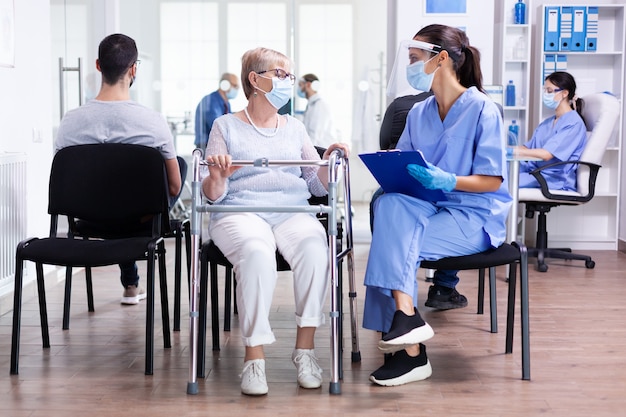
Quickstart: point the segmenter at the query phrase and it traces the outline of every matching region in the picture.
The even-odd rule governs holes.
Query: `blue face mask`
[[[562,100],[556,101],[554,99],[556,93],[554,92],[550,93],[544,92],[542,96],[542,99],[545,106],[549,108],[555,110],[559,105],[561,101]]]
[[[266,98],[274,108],[279,109],[285,105],[290,99],[292,94],[293,87],[291,81],[288,77],[282,80],[277,77],[272,78],[272,91],[266,92],[257,87],[256,88],[264,93]],[[260,77],[265,78],[270,78],[260,75]]]
[[[297,92],[298,97],[302,98],[306,98],[306,94],[300,87],[299,89],[298,87]]]
[[[438,67],[430,74],[426,74],[424,70],[425,64],[434,58],[433,57],[426,61],[419,61],[414,63],[407,66],[407,81],[414,89],[426,92],[430,91],[434,77],[435,73],[439,67]]]
[[[236,98],[237,95],[239,90],[238,88],[231,87],[226,93],[227,98],[230,100]]]

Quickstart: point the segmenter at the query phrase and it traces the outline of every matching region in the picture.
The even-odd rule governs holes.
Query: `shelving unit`
[[[509,80],[513,80],[516,90],[516,106],[503,106],[504,112],[504,126],[506,130],[514,119],[519,126],[519,141],[523,142],[529,138],[532,131],[529,127],[529,97],[531,62],[532,20],[533,0],[525,0],[526,8],[526,24],[514,24],[514,8],[518,0],[503,0],[495,3],[496,28],[495,32],[497,36],[494,43],[495,56],[500,58],[494,60],[494,83],[502,85],[505,90]],[[506,104],[506,90],[504,92],[504,101]]]
[[[561,69],[573,75],[577,83],[577,95],[582,98],[587,94],[606,91],[615,95],[620,101],[620,118],[604,157],[597,182],[595,197],[589,203],[574,207],[558,207],[552,210],[548,220],[549,245],[555,247],[561,246],[576,249],[599,250],[618,250],[619,214],[623,127],[624,64],[625,20],[625,4],[598,5],[587,4],[598,9],[597,51],[544,51],[545,25],[546,7],[567,7],[571,4],[548,4],[537,8],[537,35],[535,63],[535,78],[532,85],[542,86],[544,75],[544,62],[547,54],[559,55],[566,60],[566,67]],[[542,105],[541,96],[538,92],[535,96],[533,123],[537,123],[554,113]]]

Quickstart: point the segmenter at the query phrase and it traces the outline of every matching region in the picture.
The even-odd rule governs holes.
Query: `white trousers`
[[[210,222],[209,234],[211,238],[232,264],[237,282],[236,296],[238,304],[239,320],[244,346],[255,346],[273,343],[275,338],[270,325],[269,317],[277,276],[275,252],[277,248],[293,270],[296,324],[301,327],[318,327],[324,323],[324,307],[329,285],[329,265],[327,235],[321,223],[315,217],[305,213],[296,213],[283,222],[273,227],[255,213],[230,213]]]

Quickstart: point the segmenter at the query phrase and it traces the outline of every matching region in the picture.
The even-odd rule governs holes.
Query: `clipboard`
[[[418,164],[426,167],[427,163],[420,151],[403,151],[394,150],[390,151],[381,151],[373,153],[359,154],[359,156],[369,170],[382,188],[387,193],[400,193],[415,197],[427,201],[443,201],[448,200],[442,190],[431,190],[427,189],[417,180],[410,175],[406,168],[407,164]]]

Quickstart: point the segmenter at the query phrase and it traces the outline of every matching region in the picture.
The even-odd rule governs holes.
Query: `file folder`
[[[598,29],[598,22],[599,14],[598,7],[594,6],[589,6],[587,9],[586,34],[585,51],[597,51]]]
[[[544,64],[543,79],[544,79],[549,75],[556,71],[556,55],[552,54],[545,54],[544,59],[543,66]]]
[[[558,51],[559,49],[560,18],[560,8],[553,6],[545,6],[544,27],[544,51]]]
[[[568,56],[559,54],[560,55],[556,55],[556,59],[555,68],[556,71],[567,71],[567,57]]]
[[[416,179],[411,176],[405,167],[409,164],[418,164],[426,167],[427,163],[420,151],[401,151],[394,150],[390,151],[381,151],[373,153],[359,154],[359,156],[369,170],[382,188],[387,193],[400,193],[415,197],[427,201],[443,201],[448,200],[442,190],[431,190],[427,189]]]
[[[584,51],[586,44],[586,6],[573,6],[573,25],[571,45],[570,50],[573,51]]]
[[[560,12],[560,26],[559,49],[557,50],[564,51],[571,51],[572,36],[573,14],[573,7],[569,6],[562,6]]]

